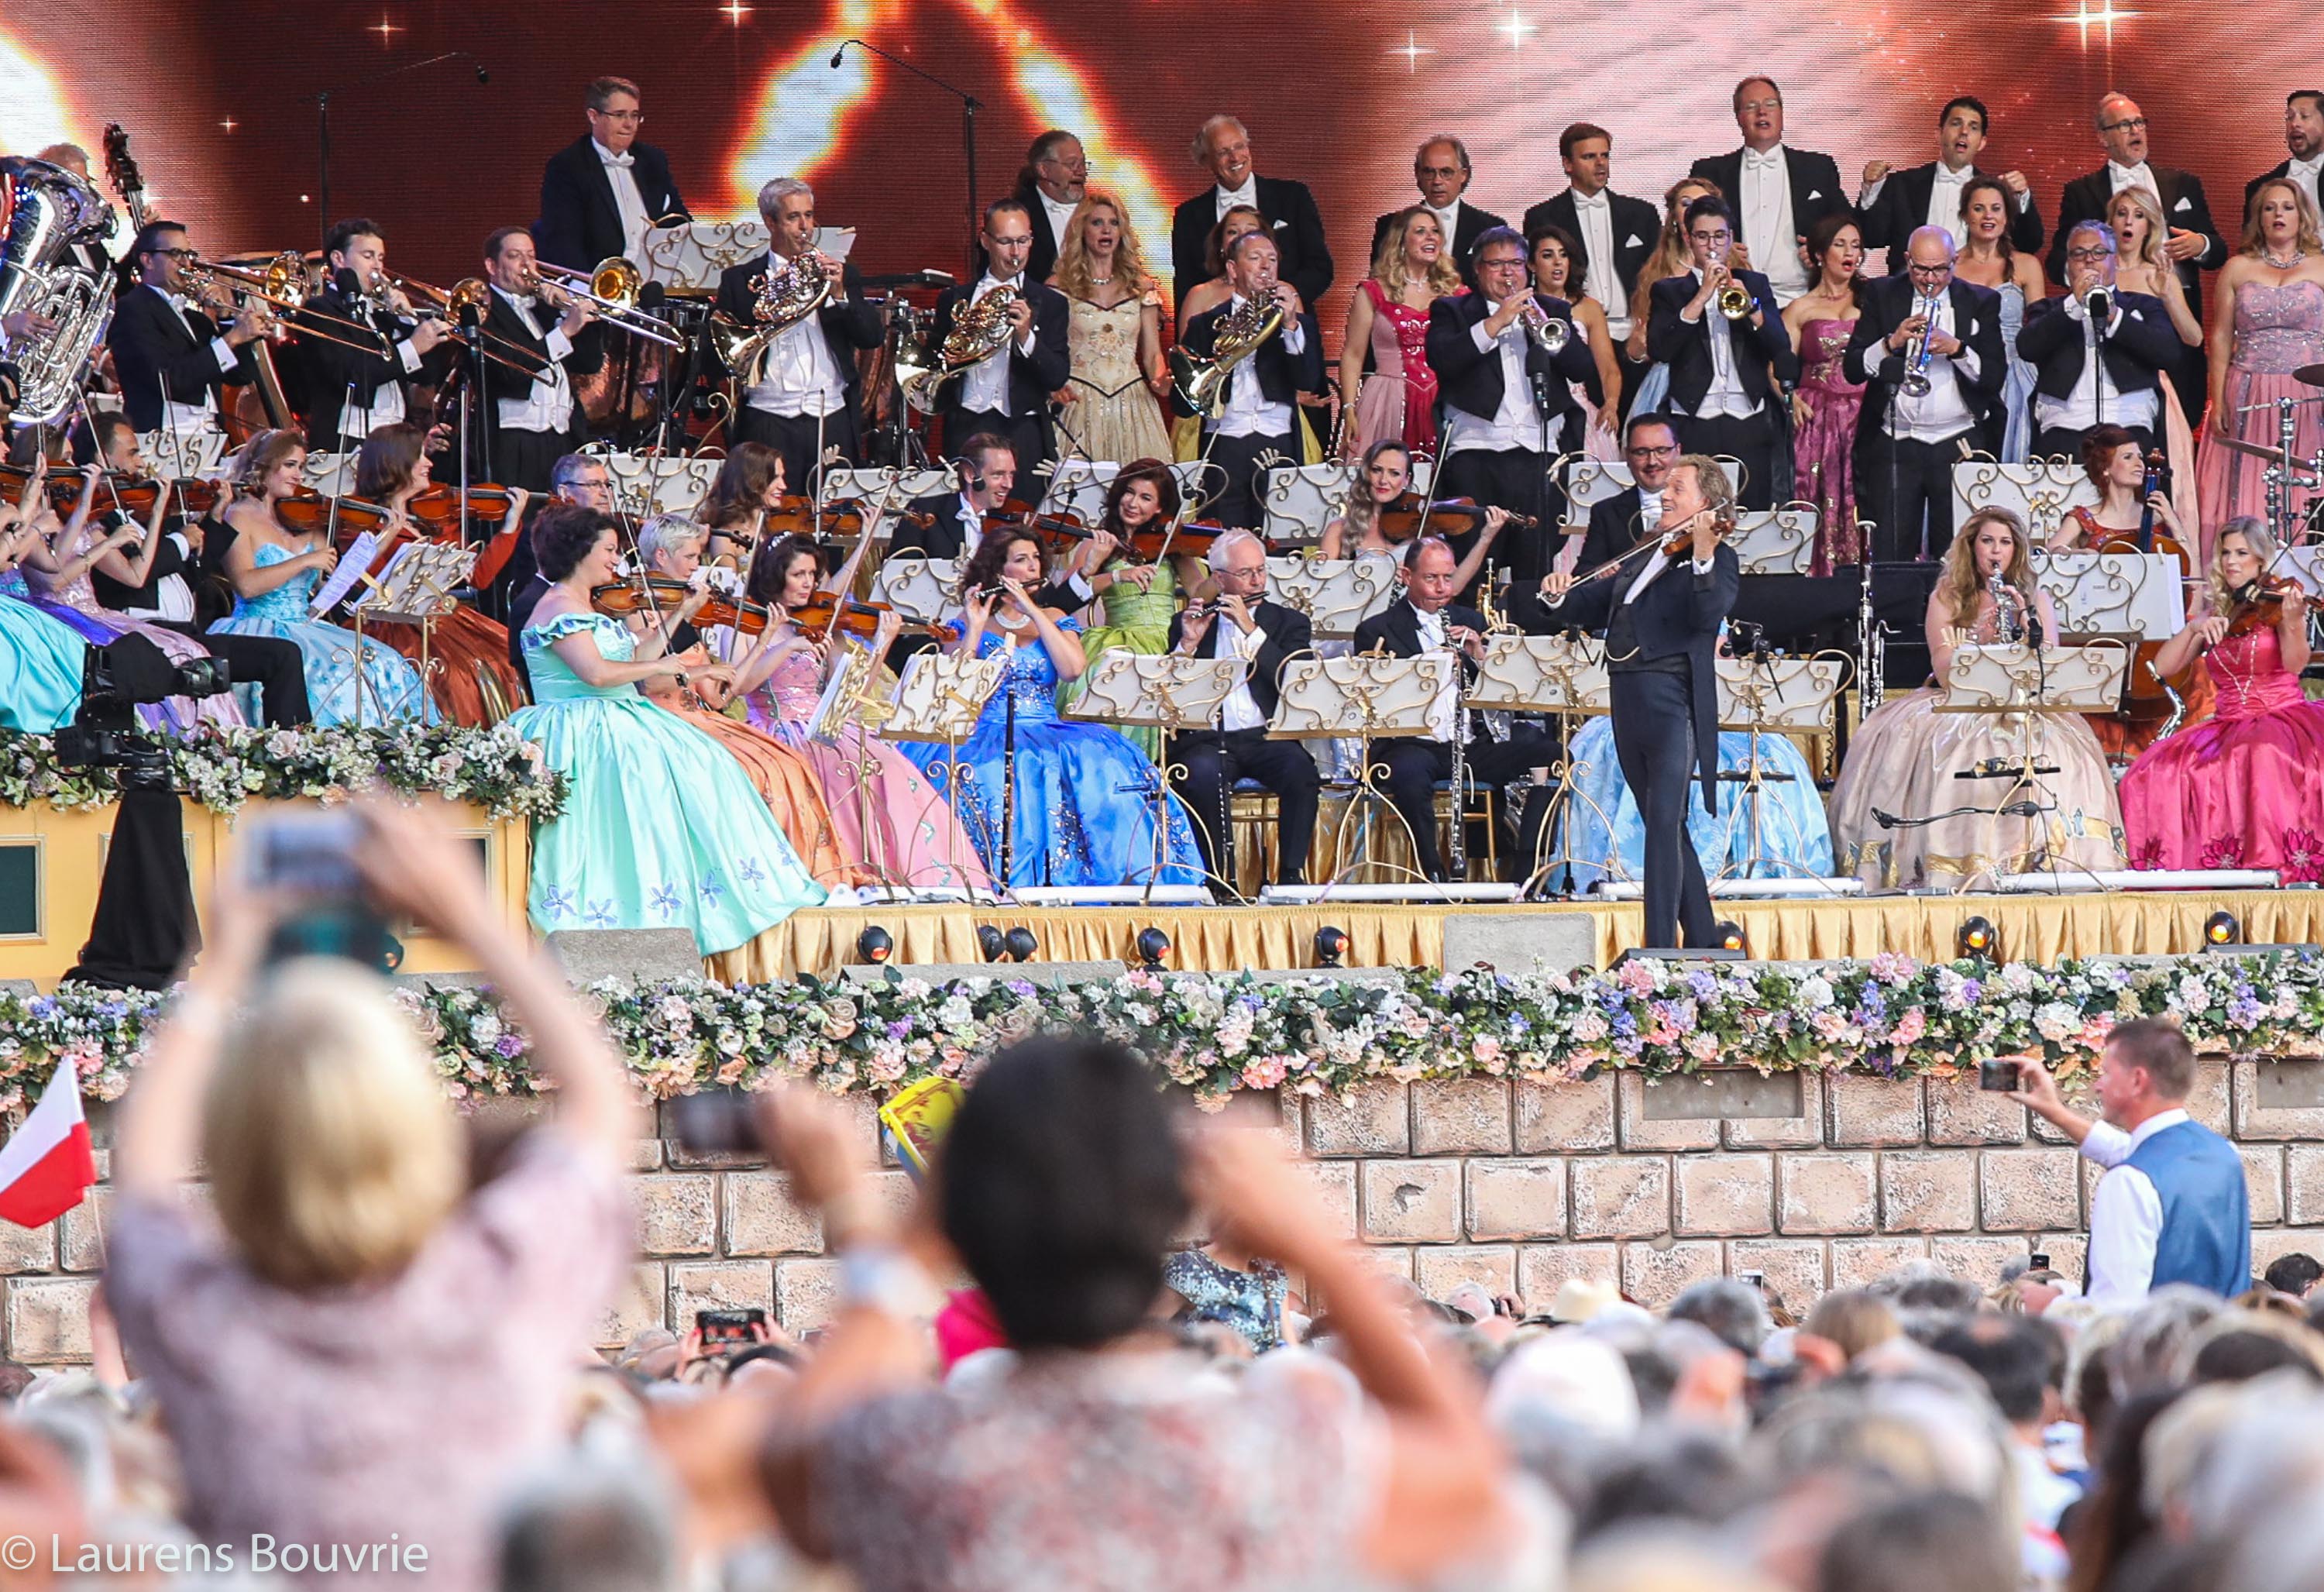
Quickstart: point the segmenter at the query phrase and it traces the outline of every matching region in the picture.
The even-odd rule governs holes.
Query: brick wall
[[[1311,1157],[1309,1170],[1335,1222],[1434,1296],[1469,1278],[1544,1308],[1566,1276],[1614,1279],[1641,1302],[1658,1306],[1702,1277],[1757,1270],[1796,1309],[1829,1288],[1866,1283],[1906,1260],[1928,1257],[1976,1281],[1991,1280],[2007,1257],[2042,1248],[2061,1270],[2080,1275],[2092,1169],[2048,1126],[1973,1082],[1804,1076],[1797,1117],[1671,1118],[1671,1092],[1707,1087],[1687,1081],[1646,1088],[1635,1075],[1556,1085],[1479,1080],[1369,1085],[1347,1099],[1250,1102]],[[817,1222],[789,1202],[783,1176],[746,1157],[694,1157],[665,1137],[641,1142],[633,1168],[641,1246],[626,1290],[599,1328],[603,1343],[620,1343],[645,1326],[689,1324],[696,1309],[757,1305],[799,1331],[828,1315],[836,1278]],[[2291,1248],[2324,1255],[2324,1108],[2263,1105],[2256,1063],[2207,1063],[2190,1109],[2200,1120],[2237,1139],[2248,1172],[2259,1267]],[[100,1267],[107,1189],[37,1232],[0,1226],[5,1301],[0,1352],[30,1364],[87,1358],[86,1297]],[[866,1164],[878,1161],[872,1105],[853,1101]],[[908,1176],[890,1162],[873,1174],[899,1206],[911,1196]]]

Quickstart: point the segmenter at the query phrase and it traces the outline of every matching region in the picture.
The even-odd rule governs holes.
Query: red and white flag
[[[67,1061],[57,1065],[36,1106],[14,1135],[0,1146],[0,1219],[28,1229],[41,1227],[81,1203],[87,1191],[97,1180],[89,1134],[84,1116],[77,1069]]]

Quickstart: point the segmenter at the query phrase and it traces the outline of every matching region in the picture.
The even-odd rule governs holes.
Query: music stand
[[[899,682],[885,722],[878,732],[890,741],[943,741],[948,746],[948,758],[926,771],[964,822],[973,817],[989,837],[993,830],[973,780],[964,782],[959,759],[959,743],[975,732],[983,706],[1001,679],[1005,659],[998,654],[979,658],[931,650],[912,657]],[[995,853],[1006,860],[1009,850],[1009,838],[1004,829]],[[1009,887],[1005,870],[994,882],[995,898]],[[1004,824],[1010,793],[1004,789]],[[952,859],[957,872],[960,859]]]
[[[1578,860],[1564,844],[1554,841],[1574,799],[1585,801],[1611,832],[1612,819],[1578,787],[1577,777],[1584,768],[1570,756],[1575,721],[1610,713],[1603,640],[1572,631],[1536,637],[1501,632],[1487,637],[1485,656],[1464,696],[1471,709],[1547,714],[1559,720],[1559,755],[1550,766],[1553,778],[1549,803],[1521,896],[1545,883],[1553,870],[1563,866],[1564,887],[1552,893],[1572,896],[1572,864]],[[1608,859],[1609,871],[1618,866],[1618,859]]]
[[[1455,658],[1451,652],[1431,652],[1409,659],[1372,653],[1338,658],[1294,658],[1284,667],[1276,712],[1267,732],[1270,739],[1359,739],[1364,743],[1351,810],[1361,809],[1368,850],[1373,810],[1384,805],[1401,824],[1403,820],[1375,780],[1386,768],[1374,769],[1369,747],[1372,740],[1433,735],[1430,719],[1436,704],[1455,681]],[[1343,821],[1334,842],[1334,867],[1326,886],[1336,885],[1353,864],[1340,860],[1349,851],[1349,824]]]
[[[1248,662],[1238,658],[1201,658],[1171,652],[1148,656],[1117,648],[1103,654],[1084,679],[1084,690],[1064,712],[1066,718],[1121,727],[1151,727],[1162,730],[1166,760],[1169,733],[1218,729],[1224,701],[1247,676]],[[1151,789],[1138,793],[1151,797],[1155,854],[1147,886],[1149,896],[1164,865],[1167,790],[1187,769],[1157,760]],[[1232,798],[1223,784],[1219,841],[1223,842]],[[1231,879],[1214,873],[1211,878],[1238,896]],[[1213,849],[1213,855],[1224,857],[1223,844]]]
[[[1748,804],[1748,851],[1740,870],[1722,867],[1716,878],[1760,878],[1762,866],[1772,863],[1780,876],[1806,876],[1803,871],[1764,851],[1764,784],[1792,781],[1794,775],[1767,772],[1759,753],[1762,738],[1770,734],[1829,732],[1837,697],[1847,687],[1851,660],[1836,652],[1807,658],[1780,658],[1763,654],[1717,660],[1718,729],[1741,731],[1749,736],[1746,767],[1740,774],[1718,773],[1719,781],[1741,784],[1737,807]]]
[[[1330,560],[1296,556],[1268,558],[1268,597],[1310,619],[1313,637],[1318,640],[1351,640],[1362,621],[1388,609],[1398,590],[1396,560],[1389,554],[1372,552],[1348,559]]]
[[[2169,556],[2040,549],[2034,553],[2031,563],[2038,587],[2051,596],[2063,637],[2125,639],[2139,642],[2161,642],[2184,628],[2185,601],[2178,560]]]
[[[1999,829],[2011,796],[2026,790],[2035,821],[2056,807],[2054,798],[2040,783],[2042,777],[2057,773],[2058,767],[2039,763],[2038,728],[2045,715],[2112,713],[2120,699],[2131,650],[2117,642],[2046,648],[1967,643],[1957,649],[1936,712],[1999,715],[2018,738],[2018,751],[1955,772],[1957,779],[2006,778],[2010,782],[1989,813],[1988,857],[2001,859]],[[2047,857],[2052,875],[2059,870],[2043,825],[2037,856]],[[1962,880],[1963,891],[1978,877],[1974,873]],[[1961,812],[1986,812],[1983,807],[1970,806]]]
[[[1815,549],[1818,513],[1813,504],[1792,503],[1771,511],[1741,511],[1737,513],[1735,530],[1726,538],[1738,556],[1743,575],[1809,575]]]
[[[423,694],[422,715],[433,665],[432,637],[434,623],[456,607],[456,593],[469,581],[479,550],[466,546],[421,541],[402,544],[376,575],[364,574],[357,578],[363,588],[347,602],[356,637],[357,725],[361,726],[367,671],[362,667],[364,629],[366,621],[410,623],[419,628],[420,642],[418,669]]]

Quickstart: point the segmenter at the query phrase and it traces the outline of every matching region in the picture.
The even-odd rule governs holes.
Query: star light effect
[[[1406,45],[1398,47],[1390,47],[1385,53],[1402,56],[1406,60],[1408,73],[1416,72],[1416,60],[1419,56],[1436,53],[1432,48],[1417,46],[1414,32],[1408,29]]]
[[[221,121],[219,124],[223,130],[230,134],[237,129],[238,122],[230,116]]]
[[[752,7],[739,4],[737,0],[729,0],[716,8],[733,25],[739,28],[743,19],[752,14]]]
[[[1521,14],[1513,12],[1505,23],[1498,25],[1497,30],[1508,35],[1513,51],[1520,50],[1525,36],[1537,31],[1536,26],[1526,21]]]
[[[374,32],[381,35],[383,47],[390,46],[392,34],[403,31],[400,25],[393,23],[389,16],[383,14],[380,23],[370,25],[365,31]]]
[[[2075,14],[2056,15],[2051,20],[2080,28],[2080,46],[2087,51],[2089,43],[2089,29],[2096,24],[2105,28],[2105,43],[2110,49],[2114,41],[2114,24],[2118,21],[2128,21],[2139,15],[2138,12],[2116,9],[2114,0],[2098,0],[2097,9],[2093,9],[2091,0],[2076,0],[2078,9]]]

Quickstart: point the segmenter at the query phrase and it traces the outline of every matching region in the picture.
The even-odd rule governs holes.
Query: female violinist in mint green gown
[[[533,535],[540,575],[551,582],[521,636],[536,702],[506,721],[571,782],[565,810],[535,833],[529,912],[536,929],[688,927],[704,956],[742,945],[798,908],[825,900],[740,765],[710,735],[647,701],[636,686],[659,674],[689,675],[696,667],[666,656],[661,635],[636,636],[621,622],[591,609],[591,590],[617,578],[617,538],[613,520],[594,510],[573,508],[546,511]],[[699,672],[723,675],[726,666],[710,664]]]

